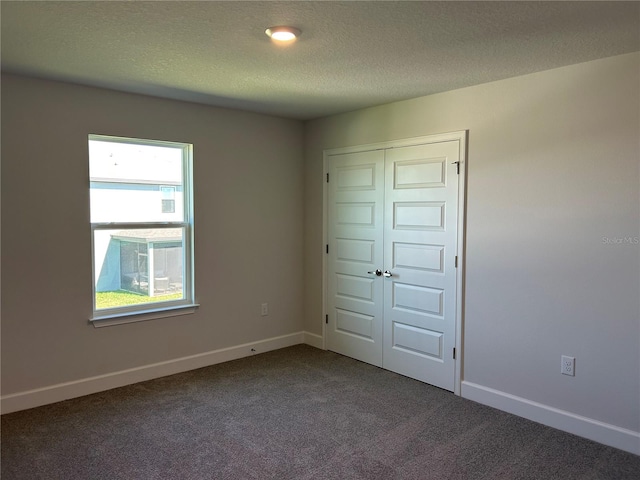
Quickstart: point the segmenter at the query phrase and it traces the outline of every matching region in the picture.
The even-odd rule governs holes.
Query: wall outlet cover
[[[567,355],[561,355],[561,373],[565,375],[575,376],[575,357],[565,356]]]

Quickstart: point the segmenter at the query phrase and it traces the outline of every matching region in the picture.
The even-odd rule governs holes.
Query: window
[[[181,143],[89,135],[90,204],[93,262],[93,321],[136,315],[155,316],[164,312],[179,314],[183,310],[194,307],[193,262],[193,220],[191,186],[192,145]]]

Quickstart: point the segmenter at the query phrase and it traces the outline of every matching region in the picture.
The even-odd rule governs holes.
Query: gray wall
[[[303,241],[302,122],[236,111],[8,75],[2,75],[2,391],[4,395],[118,371],[300,331],[302,322]],[[92,311],[92,285],[89,216],[89,188],[87,135],[91,133],[185,142],[194,144],[196,298],[201,305],[196,314],[97,329],[87,323]],[[269,302],[270,316],[260,317],[260,303]]]
[[[321,119],[307,124],[305,147],[305,330],[316,333],[322,332],[322,227],[323,149],[355,145],[469,129],[467,186],[466,311],[464,326],[464,380],[539,403],[635,431],[640,431],[640,280],[640,246],[636,244],[606,244],[602,238],[640,237],[639,119],[640,57],[635,53]],[[559,373],[561,354],[576,356],[576,377],[568,377]]]

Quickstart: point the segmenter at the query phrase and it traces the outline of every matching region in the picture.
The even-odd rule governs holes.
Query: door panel
[[[382,366],[382,318],[383,284],[382,277],[367,273],[383,266],[383,246],[384,152],[379,150],[332,156],[330,160],[328,194],[328,241],[330,246],[327,267],[327,311],[328,315],[327,346],[331,350],[378,366]]]
[[[335,329],[342,334],[353,335],[361,337],[370,341],[374,341],[374,321],[375,317],[358,313],[337,309],[336,310],[336,324]]]
[[[406,351],[415,355],[426,355],[437,358],[442,357],[442,333],[395,322],[393,324],[393,344],[395,348]]]
[[[408,202],[393,202],[393,217],[395,230],[421,230],[444,231],[445,204],[442,202]]]
[[[384,302],[383,367],[388,369],[449,390],[454,390],[454,361],[452,355],[455,344],[456,288],[455,256],[457,248],[457,211],[458,183],[455,163],[459,160],[459,142],[447,142],[388,149],[385,156],[385,266],[393,275],[384,279]]]
[[[408,270],[427,271],[443,273],[444,269],[444,246],[440,245],[417,244],[394,242],[392,254],[392,269],[403,268]]]

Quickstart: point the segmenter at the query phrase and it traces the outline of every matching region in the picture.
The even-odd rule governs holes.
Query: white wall
[[[302,123],[298,121],[10,75],[2,75],[2,393],[4,397],[168,361],[271,338],[299,333],[302,325],[302,237],[303,202]],[[201,305],[195,314],[97,329],[87,322],[92,313],[91,247],[89,221],[89,182],[87,137],[90,133],[192,143],[194,147],[195,256],[196,299]],[[260,317],[260,303],[269,302],[269,317]]]
[[[565,420],[579,420],[596,429],[600,422],[627,439],[622,448],[640,451],[640,303],[640,246],[632,239],[640,237],[640,146],[640,56],[634,53],[359,111],[309,122],[306,127],[305,214],[305,330],[319,334],[322,330],[322,150],[467,129],[469,133],[467,192],[466,296],[464,328],[464,392],[477,399],[492,397],[496,406],[514,401],[522,407],[546,412],[548,418],[558,409]],[[560,375],[560,355],[576,356],[576,377]],[[631,244],[608,244],[602,239],[631,237]]]

